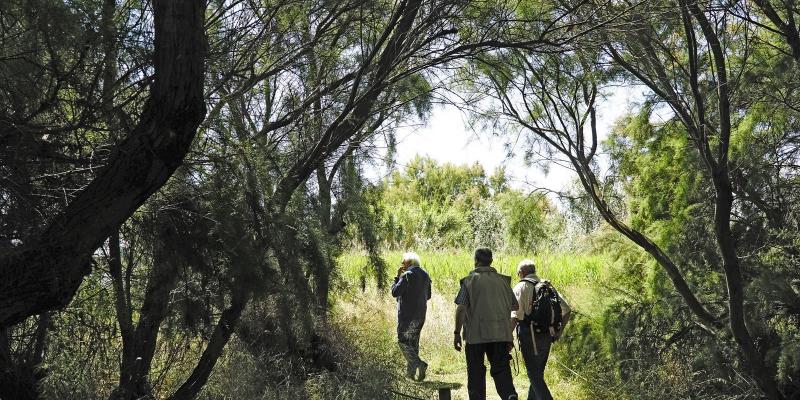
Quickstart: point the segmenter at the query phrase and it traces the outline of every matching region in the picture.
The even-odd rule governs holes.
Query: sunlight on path
[[[420,346],[420,356],[430,364],[426,380],[461,385],[459,389],[453,391],[453,399],[467,399],[466,376],[466,365],[463,352],[456,352],[452,347],[453,315],[454,309],[453,300],[435,291],[429,304],[426,323],[423,329]],[[396,334],[395,300],[389,295],[381,295],[374,289],[367,289],[366,293],[340,297],[336,302],[336,317],[345,319],[349,323],[371,331],[371,335],[381,338],[378,342],[385,343],[389,348],[384,350],[390,352],[395,359],[402,360],[402,356],[394,342]],[[558,399],[576,399],[587,398],[577,384],[558,375],[554,368],[547,368],[546,378],[554,397]],[[527,398],[528,382],[520,352],[514,351],[512,363],[515,386],[521,399]],[[489,375],[487,361],[487,399],[499,399],[494,388],[494,383]]]

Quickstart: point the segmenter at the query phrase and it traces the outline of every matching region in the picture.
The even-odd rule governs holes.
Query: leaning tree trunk
[[[153,2],[155,34],[154,53],[154,79],[139,122],[115,150],[109,162],[94,180],[61,211],[41,234],[26,240],[22,248],[0,257],[0,275],[4,278],[0,283],[0,326],[9,326],[31,316],[64,306],[70,302],[84,278],[90,271],[90,260],[94,252],[136,209],[165,183],[183,160],[205,115],[204,92],[204,62],[207,44],[204,30],[205,0],[159,0]]]
[[[704,324],[713,329],[722,327],[721,321],[706,308],[691,288],[678,267],[666,253],[654,242],[644,234],[621,221],[612,211],[608,204],[598,191],[599,185],[597,179],[586,160],[581,157],[572,157],[568,155],[584,189],[589,195],[596,208],[606,222],[617,231],[637,245],[655,259],[658,264],[666,273],[676,290],[692,313]]]
[[[187,379],[167,400],[190,400],[195,398],[199,393],[208,380],[215,365],[231,337],[250,298],[251,294],[248,290],[234,290],[232,298],[231,305],[223,311],[207,345],[201,357],[193,371]]]

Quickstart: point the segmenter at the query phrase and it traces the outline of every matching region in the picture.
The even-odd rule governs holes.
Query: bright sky
[[[426,155],[442,163],[467,164],[480,163],[488,174],[492,173],[497,166],[504,165],[512,186],[527,191],[543,188],[555,191],[561,191],[567,188],[576,177],[571,170],[557,165],[551,165],[546,175],[539,166],[526,166],[521,157],[507,158],[503,139],[490,137],[486,132],[476,132],[468,127],[469,116],[453,105],[439,105],[433,109],[427,125],[423,126],[401,128],[397,133],[397,163],[400,168],[417,155]],[[643,99],[641,90],[619,87],[598,104],[598,130],[602,141],[609,132],[615,121],[622,116]]]

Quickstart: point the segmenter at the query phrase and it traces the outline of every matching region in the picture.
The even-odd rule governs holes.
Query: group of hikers
[[[528,259],[521,261],[517,268],[518,283],[511,289],[511,277],[499,273],[491,266],[493,259],[491,249],[478,247],[474,256],[474,269],[460,281],[460,288],[456,298],[455,324],[453,345],[456,351],[464,349],[467,367],[467,387],[470,400],[486,399],[486,367],[483,359],[488,358],[491,374],[499,396],[504,400],[519,399],[513,383],[510,363],[513,346],[513,333],[515,331],[530,383],[528,400],[551,400],[552,396],[544,379],[544,372],[552,343],[560,337],[571,315],[571,308],[550,283],[537,277],[535,263]],[[410,252],[403,255],[391,292],[398,302],[398,344],[407,362],[406,376],[410,379],[424,380],[429,365],[419,357],[419,342],[427,311],[427,302],[431,297],[431,278],[422,267],[420,258],[416,253]]]

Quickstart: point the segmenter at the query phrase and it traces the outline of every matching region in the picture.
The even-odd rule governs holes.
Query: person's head
[[[528,275],[536,273],[536,269],[533,260],[528,259],[524,259],[518,264],[517,271],[517,276],[521,279]]]
[[[419,255],[413,252],[405,252],[402,257],[401,263],[405,268],[409,268],[413,266],[418,267],[422,264],[421,263]]]
[[[492,255],[492,251],[487,248],[478,248],[475,252],[474,258],[476,266],[491,266],[493,260]]]

